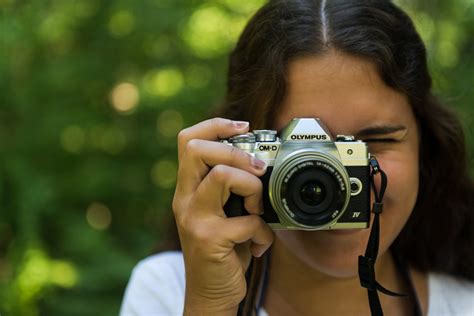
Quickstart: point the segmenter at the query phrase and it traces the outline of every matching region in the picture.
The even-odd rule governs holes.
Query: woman
[[[407,299],[380,295],[381,306],[387,315],[469,315],[473,314],[474,278],[473,232],[474,186],[469,176],[463,132],[456,117],[431,95],[431,79],[427,69],[425,48],[410,19],[390,1],[308,0],[278,0],[267,3],[249,22],[230,57],[227,94],[221,118],[210,119],[183,130],[178,137],[180,167],[173,205],[183,253],[163,253],[145,260],[135,270],[127,290],[121,314],[144,314],[231,315],[256,313],[263,315],[370,315],[366,289],[361,287],[358,276],[358,257],[365,252],[370,230],[328,230],[316,231],[288,230],[272,231],[259,215],[262,211],[262,185],[258,177],[265,173],[266,167],[263,162],[218,141],[254,129],[280,129],[295,117],[319,117],[333,134],[352,135],[368,143],[370,153],[376,157],[389,179],[380,220],[380,251],[375,268],[378,282],[395,292],[412,294]],[[245,208],[251,215],[227,218],[222,208],[231,192],[243,196]],[[255,260],[246,276],[252,256],[263,259]]]

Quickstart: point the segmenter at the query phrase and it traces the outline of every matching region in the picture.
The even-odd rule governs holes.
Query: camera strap
[[[373,204],[372,211],[374,214],[374,218],[367,246],[366,251],[364,256],[360,255],[358,261],[360,282],[362,287],[367,288],[368,292],[368,297],[371,313],[372,316],[382,316],[383,313],[378,294],[379,291],[387,295],[399,297],[409,297],[406,295],[393,292],[385,288],[376,281],[375,274],[375,265],[378,254],[379,246],[380,224],[380,215],[383,209],[383,204],[382,200],[387,186],[387,177],[383,170],[380,167],[376,158],[372,156],[370,159],[371,174],[371,185],[374,192],[375,200]],[[377,174],[381,177],[380,191],[378,191],[375,182],[375,177]]]

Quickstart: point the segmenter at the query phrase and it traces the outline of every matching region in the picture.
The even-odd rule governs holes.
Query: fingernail
[[[233,121],[234,126],[239,129],[244,129],[248,127],[249,126],[249,122],[243,121]]]
[[[256,158],[252,158],[252,165],[255,169],[260,170],[265,170],[267,166],[267,164],[262,160]]]

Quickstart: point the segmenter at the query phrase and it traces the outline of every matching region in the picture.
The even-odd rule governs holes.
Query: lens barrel
[[[348,204],[350,196],[350,184],[348,174],[342,163],[331,155],[320,151],[302,150],[292,155],[289,155],[278,168],[274,168],[270,185],[270,195],[272,204],[280,219],[283,217],[294,225],[307,229],[315,230],[330,226],[342,215]]]

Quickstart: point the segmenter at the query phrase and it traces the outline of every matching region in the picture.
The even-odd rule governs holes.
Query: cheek
[[[404,209],[403,205],[414,205],[418,191],[419,180],[418,159],[416,154],[405,155],[402,153],[390,153],[390,154],[379,156],[379,162],[381,167],[386,173],[388,183],[384,199],[387,203],[387,207],[401,207]],[[411,211],[411,207],[409,209],[404,211]]]
[[[276,231],[277,237],[288,253],[292,253],[308,266],[325,274],[337,277],[352,277],[357,276],[358,256],[364,254],[371,229],[361,230],[357,234],[342,236],[326,231],[307,232],[303,231]],[[398,235],[409,217],[415,204],[418,191],[418,151],[413,151],[409,154],[405,151],[377,152],[376,155],[381,167],[387,175],[388,181],[387,189],[383,199],[384,209],[380,219],[381,225],[379,255],[385,253]],[[380,177],[376,176],[376,183],[379,188]]]
[[[391,153],[377,156],[381,167],[387,175],[388,182],[386,192],[383,199],[384,209],[381,218],[381,248],[387,249],[402,229],[409,217],[415,205],[418,193],[419,183],[418,156],[416,152],[406,153]]]

